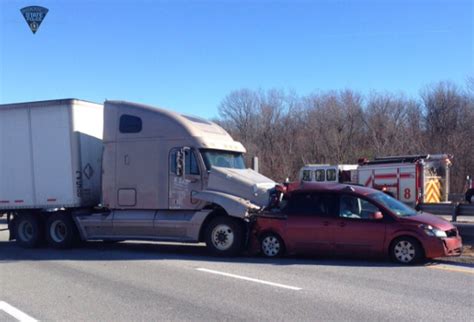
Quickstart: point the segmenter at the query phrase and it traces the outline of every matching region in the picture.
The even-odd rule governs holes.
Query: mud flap
[[[247,228],[245,239],[244,250],[246,255],[254,256],[254,255],[258,254],[258,252],[255,247],[256,243],[255,244],[256,240],[255,238],[257,237],[255,229],[258,217],[262,216],[261,215],[261,212],[256,213],[252,213],[246,221],[246,230]]]
[[[15,217],[14,215],[12,219],[12,215],[13,214],[9,213],[7,215],[7,222],[9,233],[10,231],[9,237],[9,241],[14,240],[16,239],[15,230]]]
[[[253,227],[254,220],[245,220],[244,223],[245,230],[245,234],[243,244],[243,248],[246,253],[250,244],[250,239]]]

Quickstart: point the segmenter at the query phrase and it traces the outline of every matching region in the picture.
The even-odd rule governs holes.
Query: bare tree
[[[231,92],[222,102],[218,108],[219,115],[223,123],[230,127],[230,131],[237,134],[244,142],[249,141],[251,137],[249,135],[253,133],[256,127],[256,120],[258,113],[259,97],[255,92],[248,89],[243,89]]]
[[[367,133],[367,142],[372,148],[372,152],[375,156],[405,154],[415,149],[418,150],[421,145],[419,140],[420,133],[415,129],[421,127],[421,112],[418,106],[414,101],[408,100],[402,96],[398,96],[387,94],[372,93],[369,98],[364,113],[364,122]]]
[[[468,79],[465,92],[452,83],[442,82],[425,88],[419,101],[406,97],[401,94],[379,93],[372,93],[365,98],[360,94],[351,90],[319,92],[300,98],[294,93],[287,93],[281,90],[256,91],[245,89],[234,91],[225,97],[219,107],[219,123],[246,146],[250,157],[258,155],[261,161],[261,171],[266,175],[280,181],[287,177],[295,179],[299,168],[306,163],[355,163],[359,157],[368,157],[407,154],[440,153],[450,153],[456,155],[451,178],[453,191],[461,191],[463,184],[464,176],[468,174],[474,175],[474,142],[472,138],[474,123],[474,81]]]

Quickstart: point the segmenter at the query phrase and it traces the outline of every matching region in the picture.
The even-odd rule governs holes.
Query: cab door
[[[193,193],[201,191],[203,187],[202,172],[197,152],[193,149],[185,147],[186,148],[174,148],[170,151],[169,160],[169,209],[197,209],[202,207],[202,201],[193,198]]]
[[[295,194],[291,196],[284,211],[287,215],[287,224],[286,228],[285,241],[292,250],[296,252],[327,253],[333,252],[334,248],[334,242],[333,238],[336,216],[334,204],[337,196],[315,192],[304,192]]]
[[[379,208],[368,200],[359,196],[350,194],[341,194],[339,197],[339,214],[334,227],[334,232],[335,252],[347,255],[374,255],[382,253],[385,238],[386,224],[389,219],[388,217],[380,219],[373,219],[373,214],[380,211]]]

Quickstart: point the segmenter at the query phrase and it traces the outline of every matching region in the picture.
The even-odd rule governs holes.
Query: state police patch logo
[[[39,27],[49,10],[46,8],[39,6],[30,6],[23,8],[20,10],[30,28],[34,35],[36,33]]]

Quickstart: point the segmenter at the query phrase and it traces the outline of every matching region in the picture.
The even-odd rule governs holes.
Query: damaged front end
[[[248,218],[252,214],[259,212],[262,208],[260,206],[256,205],[245,199],[232,195],[217,191],[205,190],[203,191],[194,193],[193,198],[205,201],[214,204],[218,205],[224,209],[228,215],[233,217],[244,218]]]
[[[218,205],[224,209],[230,216],[241,218],[248,218],[252,215],[257,213],[268,207],[272,204],[273,193],[275,190],[276,183],[272,180],[251,169],[238,169],[218,167],[213,166],[209,173],[207,188],[202,191],[193,194],[193,198],[201,200]]]

